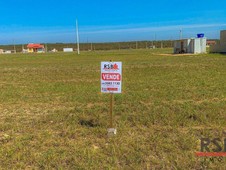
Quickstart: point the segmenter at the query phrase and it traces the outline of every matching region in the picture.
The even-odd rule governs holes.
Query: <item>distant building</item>
[[[45,51],[44,45],[39,44],[35,44],[31,43],[33,44],[29,44],[27,45],[28,51],[28,53],[44,53]]]
[[[174,52],[175,54],[186,53],[194,53],[192,54],[206,53],[206,42],[207,42],[206,38],[202,37],[200,38],[192,38],[188,39],[176,40],[174,43]]]
[[[216,45],[216,41],[211,40],[207,40],[207,46],[209,46]]]
[[[5,50],[4,53],[7,54],[11,54],[13,52],[10,50]]]
[[[73,52],[73,48],[63,48],[63,51],[66,52]]]
[[[222,30],[220,33],[220,42],[216,43],[216,44],[211,46],[210,48],[210,52],[215,53],[226,53],[226,30]]]
[[[28,53],[28,49],[22,49],[22,53]]]
[[[55,48],[50,51],[51,52],[58,52],[58,50],[56,50]]]
[[[6,50],[0,49],[0,54],[10,54],[14,51],[8,50]]]

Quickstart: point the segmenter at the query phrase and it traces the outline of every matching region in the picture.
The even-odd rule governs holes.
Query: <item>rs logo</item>
[[[215,138],[211,140],[210,138],[202,138],[201,141],[201,152],[226,152],[226,138],[223,140],[222,140],[219,138]]]
[[[212,138],[214,139],[206,138],[201,138],[201,152],[195,152],[196,156],[203,157],[216,157],[221,158],[226,157],[226,138],[221,140],[220,138]]]

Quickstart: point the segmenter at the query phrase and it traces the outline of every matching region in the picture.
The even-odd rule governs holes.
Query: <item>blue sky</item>
[[[80,36],[81,42],[107,42],[126,41],[149,40],[156,40],[179,39],[179,30],[183,29],[183,37],[195,37],[197,33],[205,33],[206,38],[219,38],[219,31],[226,28],[226,0],[215,1],[211,0],[189,0],[185,1],[181,0],[161,0],[157,1],[147,0],[116,0],[112,1],[104,0],[85,0],[81,1],[71,0],[41,0],[37,1],[25,0],[11,0],[3,1],[0,1],[0,44],[12,44],[14,41],[16,44],[27,43],[35,43],[76,42],[75,25],[76,17],[79,23]]]

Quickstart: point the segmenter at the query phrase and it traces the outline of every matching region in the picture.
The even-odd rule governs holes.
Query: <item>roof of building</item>
[[[27,48],[44,48],[44,45],[38,44],[29,44],[28,43]]]

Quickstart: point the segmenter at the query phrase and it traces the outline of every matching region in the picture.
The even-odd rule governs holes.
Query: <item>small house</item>
[[[32,43],[30,44],[27,45],[28,51],[28,53],[44,53],[45,51],[44,45],[39,44],[35,44]]]

